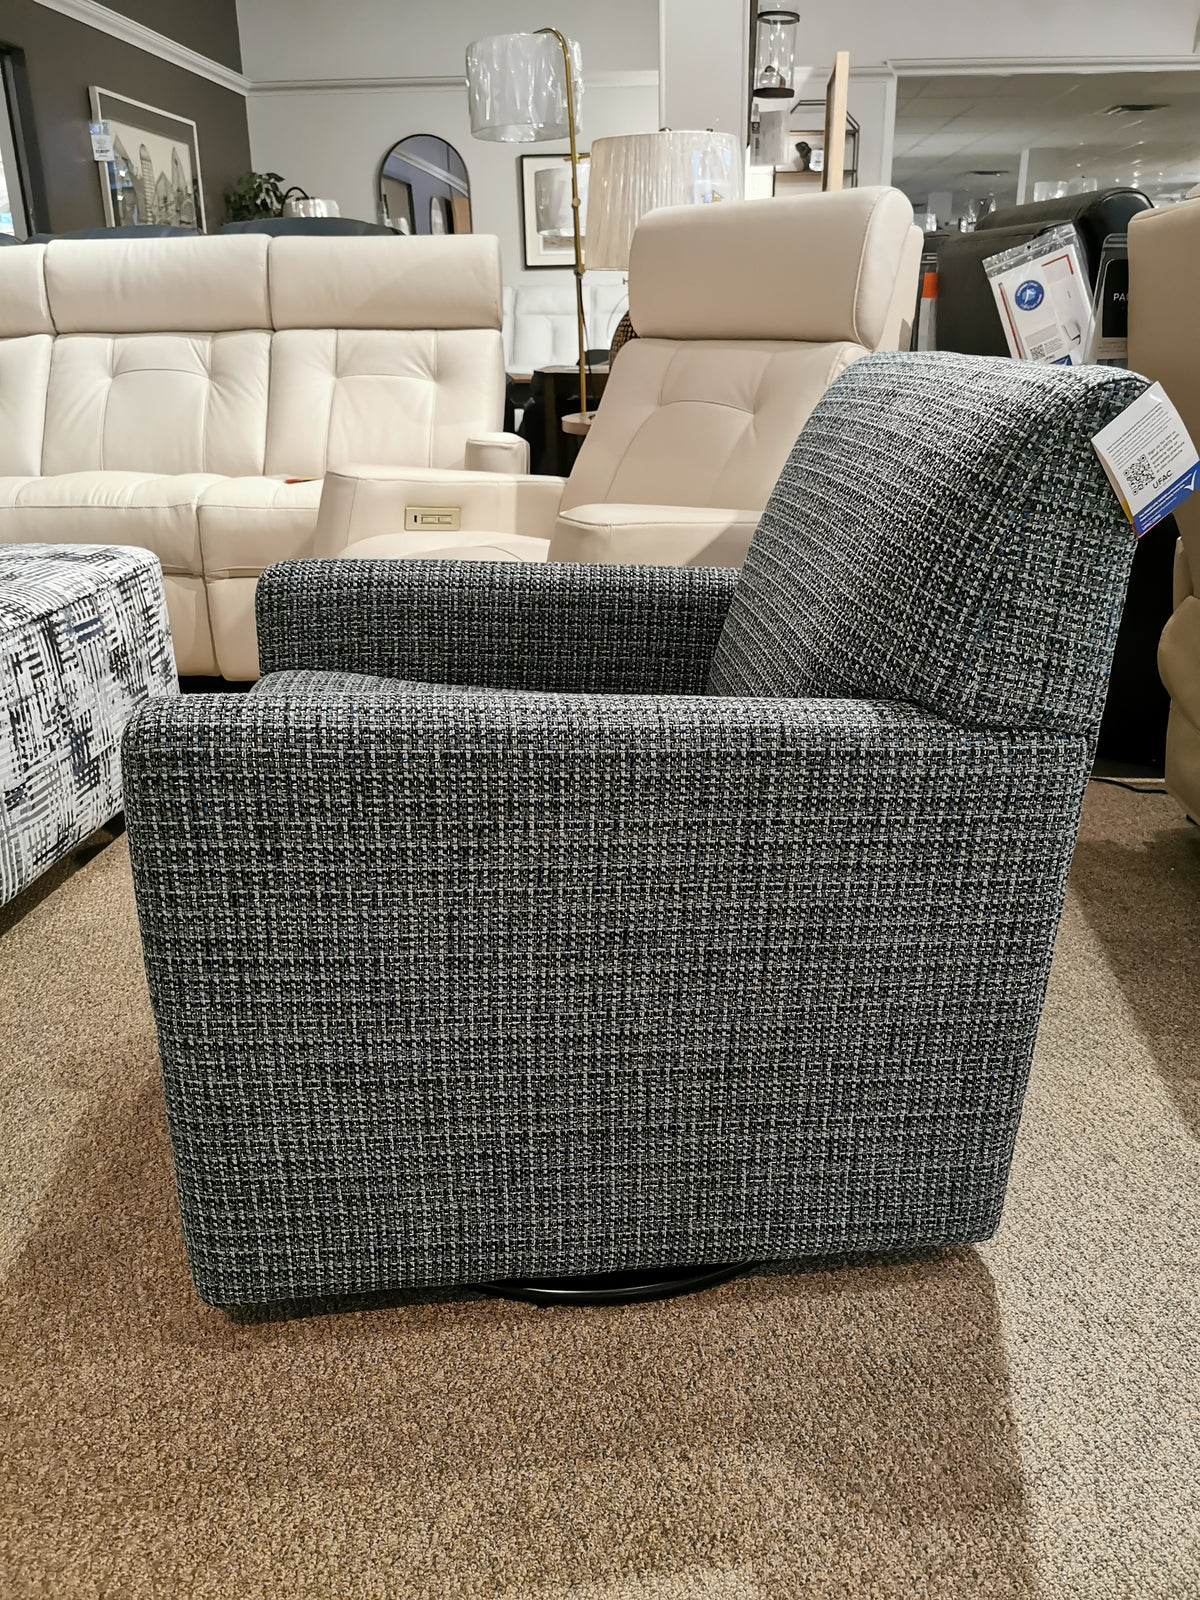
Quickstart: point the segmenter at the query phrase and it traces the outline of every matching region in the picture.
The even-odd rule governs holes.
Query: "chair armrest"
[[[741,568],[761,515],[760,511],[665,505],[604,503],[576,506],[559,514],[549,553],[550,561],[568,561],[726,567]]]
[[[566,479],[537,475],[444,470],[432,468],[390,468],[350,465],[327,473],[322,491],[314,551],[320,557],[340,555],[349,545],[385,535],[404,535],[408,511],[428,516],[427,526],[413,532],[416,548],[429,548],[429,533],[444,532],[446,545],[452,545],[456,531],[510,534],[548,540],[553,530]],[[439,513],[447,517],[440,527],[435,520]]]
[[[406,680],[529,689],[701,694],[738,574],[726,569],[426,561],[315,561],[277,564],[264,573],[255,594],[260,656],[263,674],[286,669],[354,672]]]
[[[470,437],[466,441],[464,464],[466,470],[524,475],[529,473],[530,453],[527,441],[515,433],[496,432]]]

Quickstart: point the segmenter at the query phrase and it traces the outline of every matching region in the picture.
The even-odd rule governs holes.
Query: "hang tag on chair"
[[[1138,538],[1166,517],[1200,486],[1200,457],[1177,410],[1158,382],[1154,384],[1091,440]]]

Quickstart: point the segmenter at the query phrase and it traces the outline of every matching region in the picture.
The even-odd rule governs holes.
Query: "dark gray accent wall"
[[[241,53],[235,0],[103,0],[111,9],[199,53],[236,70],[241,70]]]
[[[89,86],[94,84],[197,122],[199,153],[209,230],[215,232],[224,218],[224,190],[251,165],[244,97],[31,0],[0,0],[0,43],[23,51],[34,127],[45,190],[45,214],[36,218],[38,229],[55,233],[104,225],[99,176],[89,140]],[[205,0],[203,5],[181,0],[126,0],[121,9],[150,27],[220,61],[213,44],[223,36],[210,12],[223,18],[225,64],[236,66],[241,58],[229,59],[229,26],[236,42],[235,0]]]

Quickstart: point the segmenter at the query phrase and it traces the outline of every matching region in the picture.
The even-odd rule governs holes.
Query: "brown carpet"
[[[573,1600],[770,1600],[783,1596],[1196,1600],[1200,1593],[1200,1355],[1197,1351],[1200,1197],[1196,1080],[1200,1038],[1200,835],[1167,799],[1092,787],[1003,1229],[988,1246],[886,1262],[788,1264],[693,1298],[627,1309],[545,1311],[454,1291],[231,1320],[196,1300],[184,1262],[123,840],[0,913],[0,1553],[3,1597],[569,1597]]]

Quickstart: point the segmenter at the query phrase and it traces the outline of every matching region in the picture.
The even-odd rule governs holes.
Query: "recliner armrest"
[[[465,447],[464,464],[465,470],[524,475],[529,473],[530,455],[528,442],[515,433],[496,432],[469,437]]]
[[[443,544],[451,546],[458,531],[517,534],[534,539],[550,539],[566,480],[538,475],[428,468],[389,468],[351,465],[326,473],[313,552],[319,557],[340,555],[348,546],[367,539],[413,532],[416,550],[428,549],[430,533],[444,535]]]

